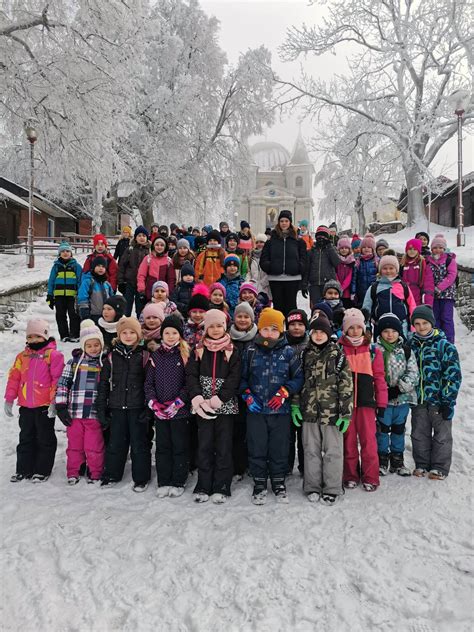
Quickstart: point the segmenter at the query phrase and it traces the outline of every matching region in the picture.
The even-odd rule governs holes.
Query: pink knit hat
[[[337,249],[346,248],[351,249],[351,242],[349,238],[347,237],[341,237],[338,241],[337,245]]]
[[[246,290],[251,292],[255,294],[256,297],[258,294],[258,292],[256,287],[253,283],[249,282],[244,282],[241,286],[239,292],[239,296],[241,296],[242,292]]]
[[[35,318],[37,319],[32,319],[27,322],[26,332],[26,336],[32,335],[36,335],[42,337],[47,341],[49,337],[49,323],[43,319]]]
[[[160,303],[148,303],[142,311],[142,314],[144,319],[150,316],[154,316],[158,318],[163,321],[165,316],[164,311],[164,305],[161,301]]]
[[[443,248],[446,249],[447,247],[447,243],[446,239],[443,234],[440,233],[435,235],[431,242],[431,248],[438,246]]]
[[[374,235],[370,233],[367,233],[363,238],[361,242],[361,248],[368,247],[366,248],[371,248],[374,253],[375,253],[376,243]]]
[[[383,255],[380,260],[378,269],[381,271],[384,265],[391,265],[395,267],[398,274],[400,266],[399,262],[396,256],[394,255]]]
[[[166,281],[159,280],[153,284],[152,289],[152,296],[157,289],[161,289],[165,290],[167,298],[169,295],[169,288],[168,283],[164,282]]]
[[[349,328],[354,325],[360,325],[365,332],[365,322],[363,313],[359,309],[353,308],[348,308],[345,312],[342,324],[342,328],[344,333],[346,334]]]
[[[221,324],[226,331],[227,327],[227,317],[224,311],[215,309],[211,309],[206,312],[203,323],[204,323],[204,332],[206,332],[209,327],[214,324]]]
[[[422,245],[422,243],[420,239],[414,238],[411,239],[406,242],[405,252],[409,251],[408,250],[408,249],[413,248],[418,251],[421,255]]]
[[[217,290],[221,291],[225,299],[226,297],[226,289],[221,283],[217,282],[214,283],[209,286],[209,294],[210,296],[213,292],[213,291]]]

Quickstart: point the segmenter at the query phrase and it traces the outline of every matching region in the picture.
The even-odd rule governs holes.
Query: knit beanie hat
[[[209,286],[209,297],[216,290],[217,290],[221,291],[224,297],[225,300],[226,296],[226,289],[221,283],[217,282],[215,282]]]
[[[70,251],[72,254],[72,248],[70,244],[66,241],[62,241],[58,247],[58,255],[65,251]]]
[[[256,287],[254,283],[250,282],[244,282],[240,287],[239,293],[239,297],[240,297],[243,291],[248,291],[252,292],[255,296],[258,296],[258,292]]]
[[[275,326],[281,334],[284,330],[284,321],[285,319],[283,313],[279,311],[272,308],[266,308],[261,311],[258,323],[258,329],[260,332],[263,328]]]
[[[359,239],[352,239],[351,244],[352,249],[355,249],[360,247],[361,245],[361,240]]]
[[[389,312],[382,315],[378,320],[377,325],[377,330],[379,334],[386,329],[392,329],[397,331],[401,335],[403,335],[402,323],[396,315]]]
[[[187,261],[183,264],[183,265],[181,269],[181,279],[185,276],[189,275],[195,277],[195,271],[193,266],[191,262]]]
[[[148,240],[149,236],[149,233],[145,227],[141,225],[137,227],[134,232],[134,236],[135,238],[140,234],[144,234],[147,238]]]
[[[315,235],[317,237],[324,237],[328,239],[329,239],[330,235],[329,229],[328,227],[324,225],[320,225],[319,227],[318,225]]]
[[[385,248],[389,248],[389,244],[388,243],[385,239],[381,238],[380,239],[376,241],[376,249],[380,246],[384,246]]]
[[[312,311],[312,318],[316,311],[321,311],[327,316],[328,320],[333,321],[333,311],[329,304],[323,301],[321,301],[315,305]]]
[[[431,306],[427,305],[420,305],[415,308],[413,312],[411,318],[411,322],[413,326],[416,319],[422,319],[428,321],[434,328],[436,320]]]
[[[289,210],[281,210],[278,217],[278,222],[282,219],[288,219],[291,224],[293,220],[291,211]]]
[[[93,242],[94,248],[96,247],[99,242],[103,242],[106,247],[108,247],[108,244],[106,238],[103,234],[95,234],[93,238]]]
[[[154,242],[153,240],[152,251],[156,252],[155,249],[155,245],[160,242],[164,242],[163,243],[165,247],[163,252],[166,253],[168,250],[168,242],[166,238],[160,234],[159,235],[159,236],[155,238]]]
[[[126,302],[123,296],[119,295],[115,295],[110,297],[104,301],[104,305],[108,305],[114,309],[115,315],[114,322],[117,321],[124,315],[126,306]]]
[[[406,244],[405,251],[406,253],[410,248],[414,248],[417,252],[421,254],[422,246],[423,248],[422,243],[420,239],[414,238],[409,240],[408,240]]]
[[[238,244],[239,240],[238,235],[234,232],[229,232],[226,237],[225,240],[227,246],[229,244],[227,243],[231,240],[233,240],[237,242]]]
[[[219,324],[223,326],[225,331],[227,328],[227,317],[225,311],[215,309],[211,309],[206,312],[204,319],[204,332],[206,333],[209,327],[214,324]]]
[[[391,265],[395,267],[398,274],[400,266],[399,263],[398,258],[394,255],[392,255],[386,254],[382,256],[380,260],[378,268],[380,272],[384,266],[387,265]]]
[[[352,237],[351,242],[353,245],[354,241],[360,241],[360,239],[359,235],[355,233]]]
[[[335,279],[330,279],[324,284],[323,291],[323,296],[324,298],[325,294],[328,289],[335,289],[338,293],[340,298],[342,295],[342,288],[339,282]]]
[[[224,221],[221,221],[219,224],[219,229],[221,230],[225,227],[229,228],[229,226],[228,222]]]
[[[184,238],[182,238],[177,241],[177,248],[185,248],[190,249],[190,245],[188,240]]]
[[[91,269],[93,272],[96,267],[100,265],[106,267],[107,267],[107,260],[104,256],[98,255],[92,260]]]
[[[255,321],[255,316],[254,311],[248,302],[245,301],[236,305],[234,312],[234,318],[240,313],[246,313],[251,319],[253,324]]]
[[[429,245],[430,240],[430,237],[428,233],[423,231],[418,231],[415,236],[416,239],[418,239],[422,236],[425,237]]]
[[[363,238],[361,241],[361,248],[371,248],[374,253],[375,253],[376,244],[374,235],[371,233],[367,233]]]
[[[137,334],[138,338],[137,344],[142,338],[142,333],[140,324],[138,320],[134,317],[127,317],[123,316],[118,322],[116,327],[117,333],[117,337],[120,337],[121,333],[126,329],[131,329]]]
[[[431,243],[431,247],[432,249],[437,246],[439,246],[445,249],[446,251],[447,245],[447,241],[443,234],[439,233],[440,234],[436,234]]]
[[[206,239],[206,243],[208,244],[210,240],[214,240],[217,241],[219,246],[220,246],[221,242],[221,236],[218,230],[212,230],[207,234]]]
[[[329,339],[333,333],[330,321],[324,313],[320,311],[310,320],[309,327],[310,331],[316,330],[325,332]]]
[[[165,317],[164,310],[164,306],[163,302],[157,303],[153,303],[151,302],[146,305],[142,311],[143,318],[145,319],[150,316],[153,316],[163,321]]]
[[[340,237],[337,244],[337,248],[338,250],[342,248],[347,248],[351,249],[351,242],[349,238],[347,237]]]
[[[126,234],[131,235],[132,231],[132,228],[130,226],[126,225],[127,226],[123,226],[121,230],[122,233],[128,233]]]
[[[256,242],[265,242],[268,240],[268,236],[264,233],[258,233],[256,236]]]
[[[353,308],[348,308],[345,312],[342,324],[342,328],[345,335],[351,326],[357,325],[361,326],[365,333],[365,322],[363,313],[359,309]]]
[[[213,231],[213,226],[210,224],[206,225],[204,225],[202,230],[203,230],[208,234]]]
[[[232,255],[227,255],[224,260],[224,268],[226,269],[230,264],[234,263],[238,268],[240,271],[240,264],[241,266],[240,258],[236,255],[230,254]]]
[[[169,295],[169,288],[168,283],[164,282],[166,281],[158,280],[153,284],[152,289],[152,297],[157,289],[161,289],[165,290],[167,298]]]
[[[104,346],[104,341],[102,332],[96,324],[90,319],[86,319],[81,322],[80,327],[80,346],[83,351],[85,351],[85,343],[89,340],[100,340],[102,350]]]
[[[31,335],[35,335],[40,336],[47,340],[49,339],[49,324],[46,320],[35,318],[31,319],[27,322],[26,332],[26,336]]]
[[[194,286],[191,298],[188,304],[188,313],[194,309],[197,310],[205,311],[209,310],[209,288],[203,283],[199,283]]]
[[[290,323],[296,322],[300,322],[304,324],[305,328],[308,329],[308,319],[307,315],[305,311],[301,309],[294,309],[289,312],[285,320],[286,324],[286,328],[288,329]]]
[[[242,231],[245,228],[250,228],[250,224],[247,221],[243,220],[240,223],[240,227]]]
[[[301,226],[308,227],[308,223],[309,224],[307,219],[303,219],[299,221],[299,226]]]
[[[163,333],[165,329],[169,327],[173,328],[177,330],[181,338],[183,337],[183,323],[182,319],[178,316],[173,314],[167,316],[163,321],[160,329],[161,337],[163,337]]]

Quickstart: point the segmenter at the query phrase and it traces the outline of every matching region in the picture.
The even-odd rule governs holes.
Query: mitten
[[[145,294],[143,293],[139,293],[138,296],[138,300],[142,303],[146,303],[146,301],[147,299]]]
[[[293,424],[297,427],[301,427],[301,422],[303,421],[303,417],[300,408],[297,404],[291,404],[291,416]]]
[[[221,399],[216,395],[215,395],[211,397],[209,401],[209,405],[215,410],[217,410],[222,407],[223,403]]]
[[[289,393],[283,385],[267,403],[268,407],[275,411],[279,410],[289,396]]]
[[[169,404],[164,410],[164,414],[166,414],[168,419],[175,417],[179,410],[184,406],[184,402],[179,398],[177,398],[177,399]]]
[[[68,410],[67,406],[64,405],[62,406],[57,407],[56,412],[57,415],[60,420],[63,424],[63,425],[67,427],[71,425],[72,421],[71,417]]]
[[[196,411],[197,413],[197,410],[199,407],[204,401],[204,397],[202,395],[198,395],[191,399],[191,401],[192,409]]]
[[[51,310],[54,310],[55,303],[55,299],[53,295],[49,295],[48,293],[46,300],[46,301],[49,306]]]
[[[344,434],[347,430],[350,424],[350,418],[346,417],[342,417],[337,420],[335,425],[337,426],[340,431],[340,432]]]
[[[210,414],[209,410],[206,410],[202,407],[206,405],[205,401],[195,408],[194,409],[196,413],[197,414],[202,418],[207,420],[211,420],[216,418],[217,415],[213,414],[211,414],[215,412],[208,405],[207,408],[209,408],[212,413]]]
[[[303,298],[308,298],[308,290],[307,286],[303,286],[305,287],[302,287],[301,292]]]
[[[246,389],[246,391],[242,394],[242,398],[245,402],[247,406],[249,411],[253,413],[257,413],[261,412],[263,407],[261,403],[252,393],[250,389]]]
[[[51,402],[48,408],[47,414],[48,418],[50,418],[54,419],[56,416],[56,407],[54,402]]]
[[[13,413],[13,402],[4,401],[4,412],[7,417],[11,418],[14,416]]]
[[[389,400],[393,400],[397,398],[400,394],[400,390],[398,386],[390,386],[392,387],[388,387],[388,398]]]

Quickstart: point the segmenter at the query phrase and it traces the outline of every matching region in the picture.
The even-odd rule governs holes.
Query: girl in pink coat
[[[447,248],[447,244],[446,240],[442,234],[436,234],[431,243],[431,250],[432,254],[427,257],[427,262],[432,271],[434,282],[434,293],[433,310],[436,321],[436,327],[445,332],[447,338],[451,343],[455,343],[454,309],[456,294],[457,265],[455,253],[446,253]]]
[[[54,400],[57,384],[64,366],[64,355],[57,350],[54,338],[49,337],[49,323],[41,319],[32,319],[27,323],[26,334],[26,349],[16,356],[14,363],[10,370],[6,387],[4,411],[7,417],[13,417],[13,404],[16,399],[20,408],[19,415],[20,434],[17,449],[17,460],[16,473],[10,477],[11,482],[18,482],[28,478],[35,482],[42,482],[48,479],[53,468],[57,444],[54,428],[55,412]]]
[[[353,306],[353,302],[351,299],[351,287],[355,264],[355,259],[351,249],[351,240],[347,237],[342,237],[338,240],[337,249],[340,261],[336,269],[336,277],[342,288],[342,302],[345,309],[349,308]]]
[[[400,268],[400,278],[407,284],[411,291],[416,305],[427,304],[433,307],[434,289],[434,282],[432,270],[421,253],[422,249],[422,240],[414,238],[407,241],[405,249],[405,254],[402,258]]]
[[[168,249],[168,245],[167,240],[160,236],[155,239],[152,246],[151,254],[144,257],[138,269],[137,278],[137,291],[146,298],[146,302],[152,300],[152,288],[156,281],[165,281],[168,286],[168,291],[170,295],[173,291],[175,286],[176,276],[172,261],[167,253]]]

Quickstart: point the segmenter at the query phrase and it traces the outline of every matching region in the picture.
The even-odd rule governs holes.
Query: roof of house
[[[43,212],[53,217],[58,218],[76,219],[73,214],[65,210],[47,198],[34,190],[33,195],[35,208],[39,213]],[[7,197],[13,200],[12,196],[14,196],[16,202],[20,204],[19,200],[23,202],[25,206],[29,207],[29,190],[22,186],[4,177],[0,176],[0,189],[9,194]]]

